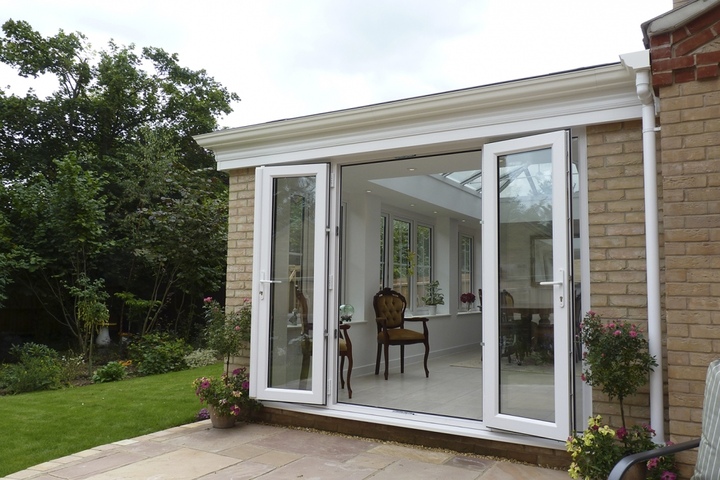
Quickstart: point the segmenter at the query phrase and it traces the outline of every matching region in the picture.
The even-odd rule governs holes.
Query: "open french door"
[[[276,167],[261,167],[256,170],[255,225],[253,276],[251,394],[259,399],[317,404],[323,404],[325,397],[327,322],[328,174],[329,167],[325,164]]]
[[[572,269],[570,258],[570,187],[569,132],[560,131],[485,145],[482,158],[483,225],[483,302],[483,332],[484,344],[483,367],[483,418],[487,427],[564,441],[570,433],[571,405],[570,340]]]

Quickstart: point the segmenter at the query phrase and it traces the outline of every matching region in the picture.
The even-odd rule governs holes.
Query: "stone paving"
[[[246,479],[277,480],[301,479],[354,480],[364,479],[383,480],[410,479],[416,480],[433,479],[454,480],[567,479],[567,472],[494,459],[318,432],[258,424],[241,424],[229,429],[213,429],[206,420],[91,449],[38,465],[5,477],[11,479],[56,480],[165,480],[169,479],[236,480]]]

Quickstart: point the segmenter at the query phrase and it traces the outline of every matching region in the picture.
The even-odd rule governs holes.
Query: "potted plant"
[[[439,285],[439,281],[435,280],[436,281],[429,282],[426,287],[425,292],[421,299],[425,305],[429,307],[430,311],[430,314],[434,314],[436,309],[437,305],[444,305],[444,295],[441,291]]]
[[[204,334],[208,347],[219,354],[224,362],[224,372],[221,377],[199,377],[192,383],[201,402],[208,404],[208,414],[215,428],[229,428],[241,417],[248,420],[262,405],[256,400],[249,397],[249,385],[246,367],[240,368],[230,371],[230,358],[238,353],[243,343],[249,340],[250,332],[250,302],[246,299],[239,311],[227,312],[211,297],[204,298],[206,324]]]
[[[637,326],[628,322],[618,321],[603,323],[599,315],[591,311],[586,314],[582,323],[580,336],[585,347],[582,380],[593,386],[599,387],[611,400],[617,398],[619,402],[622,426],[616,429],[602,423],[602,416],[590,417],[587,430],[580,433],[576,432],[567,441],[567,451],[571,453],[572,461],[569,473],[572,478],[594,479],[606,479],[614,465],[624,456],[658,447],[652,440],[656,432],[648,425],[633,425],[627,428],[624,410],[624,399],[636,393],[639,387],[647,383],[649,374],[657,364],[648,351],[648,343]],[[654,459],[637,467],[646,469],[640,478],[674,480],[677,474],[673,456]]]
[[[193,383],[196,395],[202,403],[207,404],[209,415],[214,428],[228,428],[233,426],[239,419],[250,420],[261,407],[260,403],[249,396],[249,383],[246,368],[239,368],[234,370],[229,374],[224,374],[220,377],[198,377]]]

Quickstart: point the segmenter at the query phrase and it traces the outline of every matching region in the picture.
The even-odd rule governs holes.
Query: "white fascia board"
[[[610,65],[421,97],[317,115],[215,132],[195,137],[198,144],[213,151],[220,170],[299,162],[326,161],[345,157],[349,161],[360,161],[372,158],[391,158],[398,155],[439,153],[452,144],[454,148],[478,148],[489,139],[573,126],[611,122],[641,117],[641,107],[635,91],[634,77],[620,63]]]

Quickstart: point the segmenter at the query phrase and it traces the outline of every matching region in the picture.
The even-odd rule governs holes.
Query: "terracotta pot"
[[[213,428],[230,428],[234,427],[237,421],[237,416],[231,415],[221,415],[217,414],[215,410],[212,406],[208,406],[208,410]]]
[[[647,479],[647,468],[645,462],[641,462],[632,466],[626,473],[623,477],[623,480],[643,480]]]

